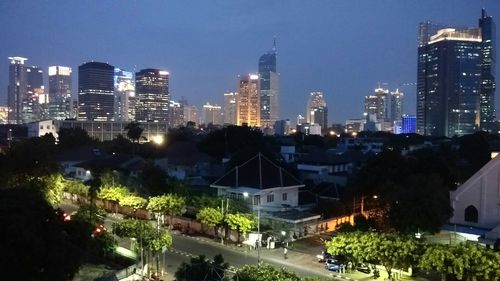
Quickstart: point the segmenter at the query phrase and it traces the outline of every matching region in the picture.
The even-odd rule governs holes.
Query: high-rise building
[[[481,31],[482,46],[481,59],[481,79],[479,96],[480,94],[480,129],[487,131],[492,131],[495,123],[495,92],[496,88],[495,77],[496,55],[496,27],[492,17],[487,15],[486,11],[483,8],[479,23],[479,27]]]
[[[158,69],[144,69],[136,73],[135,81],[136,85],[136,121],[143,122],[169,122],[169,108],[170,104],[169,81],[169,72]]]
[[[198,124],[200,123],[198,109],[196,106],[192,105],[185,105],[183,106],[184,116],[184,123],[191,122]]]
[[[172,127],[178,127],[183,125],[184,123],[184,107],[183,103],[170,100],[169,111],[169,126]]]
[[[483,10],[479,28],[456,28],[450,27],[441,29],[436,32],[427,32],[434,26],[429,22],[421,24],[418,52],[417,77],[417,133],[435,136],[458,136],[471,133],[480,128],[487,130],[494,119],[494,93],[495,89],[494,76],[494,56],[495,45],[493,40],[495,27],[491,18]]]
[[[272,49],[268,52],[260,57],[258,67],[259,71],[260,83],[260,122],[262,127],[273,127],[275,121],[277,121],[279,117],[279,84],[278,74],[276,68],[276,38],[275,40]]]
[[[238,102],[237,104],[238,97],[238,93],[236,92],[227,92],[225,93],[224,94],[224,123],[227,124],[233,124],[231,125],[237,124],[237,116]]]
[[[211,105],[211,104],[207,102],[203,107],[203,123],[207,125],[209,124],[218,125],[222,125],[223,123],[223,119],[222,110],[221,106],[216,105]]]
[[[260,127],[260,110],[259,79],[259,75],[256,74],[240,75],[239,84],[237,118],[237,125],[245,125],[252,127]]]
[[[71,76],[72,70],[70,67],[58,66],[51,66],[48,68],[49,86],[48,84],[49,90],[48,96],[49,98],[49,113],[50,119],[59,120],[63,120],[71,118],[72,104],[71,90],[72,84]]]
[[[27,88],[28,82],[25,62],[28,58],[18,57],[9,57],[10,62],[9,69],[8,99],[9,114],[8,115],[8,123],[15,124],[23,124],[23,100],[25,100],[27,96]]]
[[[114,67],[106,63],[98,62],[89,62],[79,66],[78,73],[79,104],[78,111],[78,119],[84,121],[112,121],[114,118]]]
[[[393,122],[396,121],[401,120],[401,118],[403,114],[403,107],[404,93],[400,92],[398,88],[393,92],[391,92],[389,97],[390,99],[390,110],[389,121]]]
[[[115,121],[131,121],[135,120],[136,101],[135,96],[135,84],[133,78],[133,73],[128,71],[123,70],[115,67],[114,76],[114,117]]]
[[[310,124],[319,124],[323,130],[324,129],[328,128],[328,110],[327,105],[322,92],[311,92],[309,99],[307,103],[306,114],[306,122]]]
[[[364,112],[370,121],[377,122],[382,122],[389,118],[390,112],[390,105],[389,90],[379,87],[374,90],[374,94],[365,97],[365,102],[364,106],[365,110]]]
[[[412,133],[416,133],[416,116],[414,115],[403,115],[402,118],[402,126],[401,133],[406,134]]]
[[[43,80],[43,71],[40,67],[34,66],[30,66],[26,68],[27,76],[27,95],[23,102],[23,107],[22,111],[23,119],[23,123],[29,123],[48,118],[48,97],[45,92]]]

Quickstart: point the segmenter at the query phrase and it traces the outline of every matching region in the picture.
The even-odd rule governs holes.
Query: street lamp
[[[258,233],[256,244],[258,254],[257,259],[258,264],[260,264],[260,256],[261,246],[260,227],[260,196],[259,199],[257,202],[257,214],[258,212],[257,219],[257,229]],[[244,199],[249,197],[249,193],[247,192],[243,192]],[[252,204],[254,203],[252,202],[251,202]],[[253,200],[253,197],[252,198]]]

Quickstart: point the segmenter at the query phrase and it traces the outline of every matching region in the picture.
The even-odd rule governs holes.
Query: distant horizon
[[[0,102],[6,103],[8,76],[8,57],[19,56],[27,58],[26,64],[42,67],[44,71],[44,84],[48,84],[48,67],[56,65],[72,67],[73,97],[78,97],[78,66],[89,61],[107,62],[116,68],[134,73],[146,68],[163,69],[170,72],[170,99],[178,101],[184,96],[190,105],[196,105],[201,110],[202,105],[208,103],[223,106],[223,93],[237,91],[237,75],[258,72],[258,58],[273,47],[273,37],[277,35],[277,71],[280,75],[280,119],[289,119],[294,123],[298,114],[304,115],[309,92],[320,91],[324,93],[329,113],[329,123],[345,123],[346,119],[361,118],[363,113],[364,96],[372,94],[379,82],[390,91],[399,90],[405,94],[404,113],[414,115],[418,24],[427,20],[445,25],[477,27],[482,7],[500,25],[500,1],[460,1],[446,0],[435,3],[431,0],[399,2],[395,4],[388,1],[361,1],[364,7],[345,1],[321,1],[305,4],[298,1],[283,3],[257,0],[250,8],[241,1],[228,2],[220,1],[209,2],[193,1],[196,5],[176,1],[167,3],[159,1],[141,2],[105,2],[91,1],[72,3],[61,1],[0,1],[0,38],[7,38],[0,52],[0,93]],[[496,109],[500,112],[500,92],[497,88]],[[497,86],[500,78],[500,67],[496,67]],[[26,15],[43,15],[27,21]],[[500,37],[497,30],[497,49],[500,45]]]

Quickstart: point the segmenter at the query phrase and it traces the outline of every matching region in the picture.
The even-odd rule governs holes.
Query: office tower
[[[169,72],[158,69],[143,69],[135,74],[136,96],[137,101],[136,108],[136,121],[143,122],[169,122],[169,108],[170,104],[169,83]]]
[[[262,127],[272,127],[274,123],[279,117],[279,85],[278,74],[276,68],[276,39],[274,39],[273,47],[270,51],[260,57],[258,66],[260,81],[260,122]]]
[[[397,89],[393,92],[391,92],[389,97],[390,99],[390,110],[389,121],[393,122],[396,121],[401,120],[401,118],[403,114],[403,107],[404,93],[400,92],[399,93],[399,89]]]
[[[273,128],[275,133],[275,135],[281,136],[288,135],[289,131],[290,131],[291,123],[289,119],[284,119],[286,120],[276,120]]]
[[[184,105],[181,103],[170,100],[169,105],[169,126],[172,127],[178,127],[183,125],[184,123]]]
[[[184,114],[184,123],[191,122],[198,124],[200,123],[198,109],[196,106],[190,105],[185,105],[183,106]]]
[[[432,33],[421,31],[419,41],[417,71],[417,133],[434,136],[447,136],[462,135],[472,133],[481,127],[487,131],[495,116],[494,106],[494,49],[494,23],[483,10],[479,28],[444,28]],[[421,25],[421,29],[432,25],[428,22]]]
[[[300,125],[304,123],[305,119],[302,115],[299,114],[296,119],[296,125]]]
[[[224,94],[224,124],[237,124],[237,113],[238,105],[237,107],[238,93],[236,92],[227,92],[225,93]]]
[[[45,92],[43,80],[43,71],[40,67],[34,66],[30,66],[26,68],[27,76],[27,97],[23,100],[23,104],[22,115],[23,123],[29,123],[48,118],[48,98]]]
[[[222,125],[223,123],[223,119],[222,110],[221,106],[216,105],[211,105],[211,104],[207,102],[203,107],[203,123],[207,125],[209,124],[218,125]]]
[[[364,112],[369,120],[375,122],[382,122],[389,118],[390,114],[390,103],[389,90],[379,87],[375,89],[373,94],[365,97],[364,108]]]
[[[401,133],[406,134],[412,133],[416,133],[416,119],[417,119],[415,115],[403,115],[401,121],[402,119],[402,126]]]
[[[9,69],[8,99],[9,114],[8,115],[8,123],[13,124],[23,124],[23,100],[25,100],[27,96],[27,83],[28,85],[27,76],[26,65],[24,64],[27,58],[19,57],[9,57],[10,62]]]
[[[78,73],[79,104],[78,111],[78,119],[84,121],[112,121],[114,118],[114,67],[106,63],[98,62],[89,62],[79,66]]]
[[[309,99],[307,103],[306,114],[306,122],[310,124],[319,124],[323,130],[328,127],[328,110],[327,105],[322,92],[311,92]]]
[[[492,131],[495,123],[495,92],[496,88],[495,77],[496,55],[496,27],[492,17],[487,15],[485,10],[483,8],[479,23],[479,27],[481,31],[482,46],[481,59],[481,79],[479,96],[480,94],[480,129],[487,131]]]
[[[72,70],[70,67],[58,66],[51,66],[48,68],[49,86],[49,95],[48,93],[49,101],[49,113],[50,119],[59,120],[63,120],[71,118],[72,104],[71,89],[72,85],[71,76]]]
[[[259,75],[256,74],[240,75],[239,84],[237,118],[237,125],[246,125],[252,127],[260,127],[260,110],[259,79]]]
[[[135,84],[133,78],[133,73],[128,71],[123,70],[115,67],[114,74],[114,121],[131,121],[135,120],[135,110],[136,106],[135,97]]]

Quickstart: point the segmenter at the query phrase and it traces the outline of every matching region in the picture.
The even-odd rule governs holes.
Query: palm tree
[[[139,140],[141,137],[142,133],[144,129],[142,128],[138,122],[130,122],[125,128],[126,131],[127,129],[127,137],[133,141],[131,142],[139,142]]]

